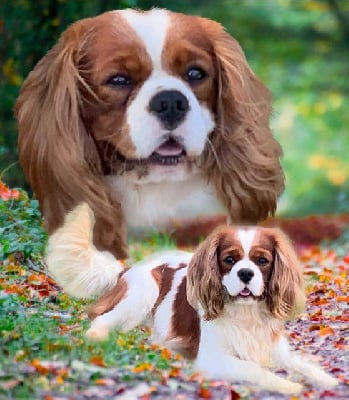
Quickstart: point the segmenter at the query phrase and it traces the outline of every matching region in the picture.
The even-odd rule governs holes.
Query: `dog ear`
[[[270,232],[274,239],[275,243],[275,252],[274,263],[269,282],[267,292],[266,302],[270,311],[275,317],[285,319],[291,319],[297,317],[304,310],[305,302],[303,272],[294,249],[286,235],[278,229],[270,229]]]
[[[212,39],[215,54],[217,61],[218,78],[217,111],[216,128],[210,138],[210,146],[206,147],[205,152],[202,158],[202,163],[208,177],[215,185],[218,195],[230,214],[233,221],[242,221],[252,223],[262,220],[275,211],[278,197],[284,189],[284,178],[279,159],[282,155],[281,147],[272,135],[269,125],[269,121],[271,113],[271,96],[268,90],[259,80],[248,65],[242,49],[236,40],[226,33],[220,25],[211,21],[203,20],[207,31]]]
[[[120,205],[113,200],[110,190],[103,177],[100,160],[96,146],[92,137],[85,128],[82,113],[83,92],[93,94],[88,85],[82,77],[79,70],[79,59],[85,55],[93,22],[89,18],[74,24],[64,32],[59,41],[38,63],[23,84],[14,110],[19,126],[19,159],[26,176],[38,199],[44,216],[47,229],[50,234],[63,223],[66,214],[82,201],[88,202],[96,217],[96,222],[94,240],[96,245],[103,249],[110,251],[122,259],[127,256],[123,215]]]
[[[224,306],[224,290],[219,269],[218,254],[217,255],[220,239],[220,232],[214,232],[202,243],[194,254],[192,259],[188,266],[187,281],[187,298],[190,305],[196,309],[200,306],[203,308],[204,314],[203,318],[206,320],[212,320],[219,316]]]

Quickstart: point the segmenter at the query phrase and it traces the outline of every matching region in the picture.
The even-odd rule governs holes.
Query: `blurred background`
[[[217,20],[240,42],[254,71],[271,90],[274,97],[273,131],[284,150],[283,164],[286,175],[286,191],[280,199],[278,213],[283,216],[301,216],[315,214],[333,214],[349,212],[349,0],[140,0],[6,0],[0,3],[0,179],[12,187],[27,187],[17,159],[17,129],[13,114],[13,107],[20,87],[24,79],[37,62],[57,40],[61,32],[71,23],[82,18],[96,15],[108,10],[129,7],[148,9],[152,7],[162,7],[191,14],[196,14]]]

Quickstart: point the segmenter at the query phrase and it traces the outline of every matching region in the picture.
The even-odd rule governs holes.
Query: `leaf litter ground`
[[[343,244],[328,243],[326,247],[310,246],[297,248],[304,268],[308,294],[307,310],[301,318],[287,324],[292,347],[321,365],[340,380],[340,385],[333,390],[323,390],[305,385],[301,395],[291,397],[258,390],[253,386],[214,381],[206,381],[200,376],[192,373],[190,363],[166,349],[151,344],[149,340],[149,328],[144,326],[125,334],[114,332],[107,342],[96,344],[87,341],[83,336],[88,324],[86,312],[88,302],[74,300],[67,296],[46,273],[44,262],[40,256],[23,260],[21,254],[12,254],[0,264],[0,305],[1,309],[0,324],[0,399],[43,399],[47,400],[72,399],[80,400],[95,399],[178,399],[287,399],[349,399],[349,295],[348,291],[349,253],[345,249]],[[139,258],[156,249],[169,245],[167,240],[131,244],[133,258]],[[285,371],[279,370],[278,374],[286,376]],[[290,376],[300,381],[300,377]]]

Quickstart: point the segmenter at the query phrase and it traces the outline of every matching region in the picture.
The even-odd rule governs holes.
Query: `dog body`
[[[87,202],[97,217],[93,239],[99,250],[108,250],[119,258],[127,257],[126,227],[136,231],[153,228],[165,228],[180,221],[224,211],[232,221],[256,222],[274,212],[278,196],[284,189],[284,180],[280,164],[281,150],[270,130],[271,97],[268,91],[252,72],[238,43],[216,21],[156,9],[146,12],[131,10],[114,11],[76,22],[63,33],[59,41],[36,66],[23,84],[15,110],[19,125],[19,158],[25,174],[39,201],[50,234],[63,224],[64,218],[78,203]]]
[[[257,384],[263,388],[284,393],[298,393],[301,389],[301,385],[277,376],[263,367],[277,366],[301,373],[313,383],[330,387],[336,384],[335,380],[318,367],[304,360],[290,350],[284,327],[285,320],[297,316],[303,310],[304,301],[302,272],[293,249],[287,239],[279,230],[256,227],[224,227],[215,231],[205,240],[194,254],[177,251],[172,251],[156,254],[127,270],[123,270],[119,262],[108,253],[96,250],[92,243],[93,216],[86,205],[81,205],[69,215],[65,224],[50,237],[47,259],[49,269],[57,280],[70,294],[82,296],[92,294],[103,293],[97,303],[90,308],[89,313],[92,323],[87,335],[90,339],[99,340],[105,339],[113,328],[127,331],[150,319],[152,326],[152,338],[155,342],[169,347],[194,360],[196,369],[209,378],[221,378],[233,381],[246,381]]]

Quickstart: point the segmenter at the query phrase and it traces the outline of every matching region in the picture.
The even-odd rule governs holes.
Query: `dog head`
[[[225,302],[236,302],[244,304],[252,304],[264,300],[272,316],[281,319],[287,319],[296,316],[304,308],[303,280],[302,273],[294,250],[286,236],[279,229],[256,227],[237,228],[225,227],[217,230],[206,239],[195,253],[188,269],[188,281],[187,294],[189,303],[195,308],[201,306],[204,311],[204,318],[208,320],[213,319],[219,316],[224,307]]]

